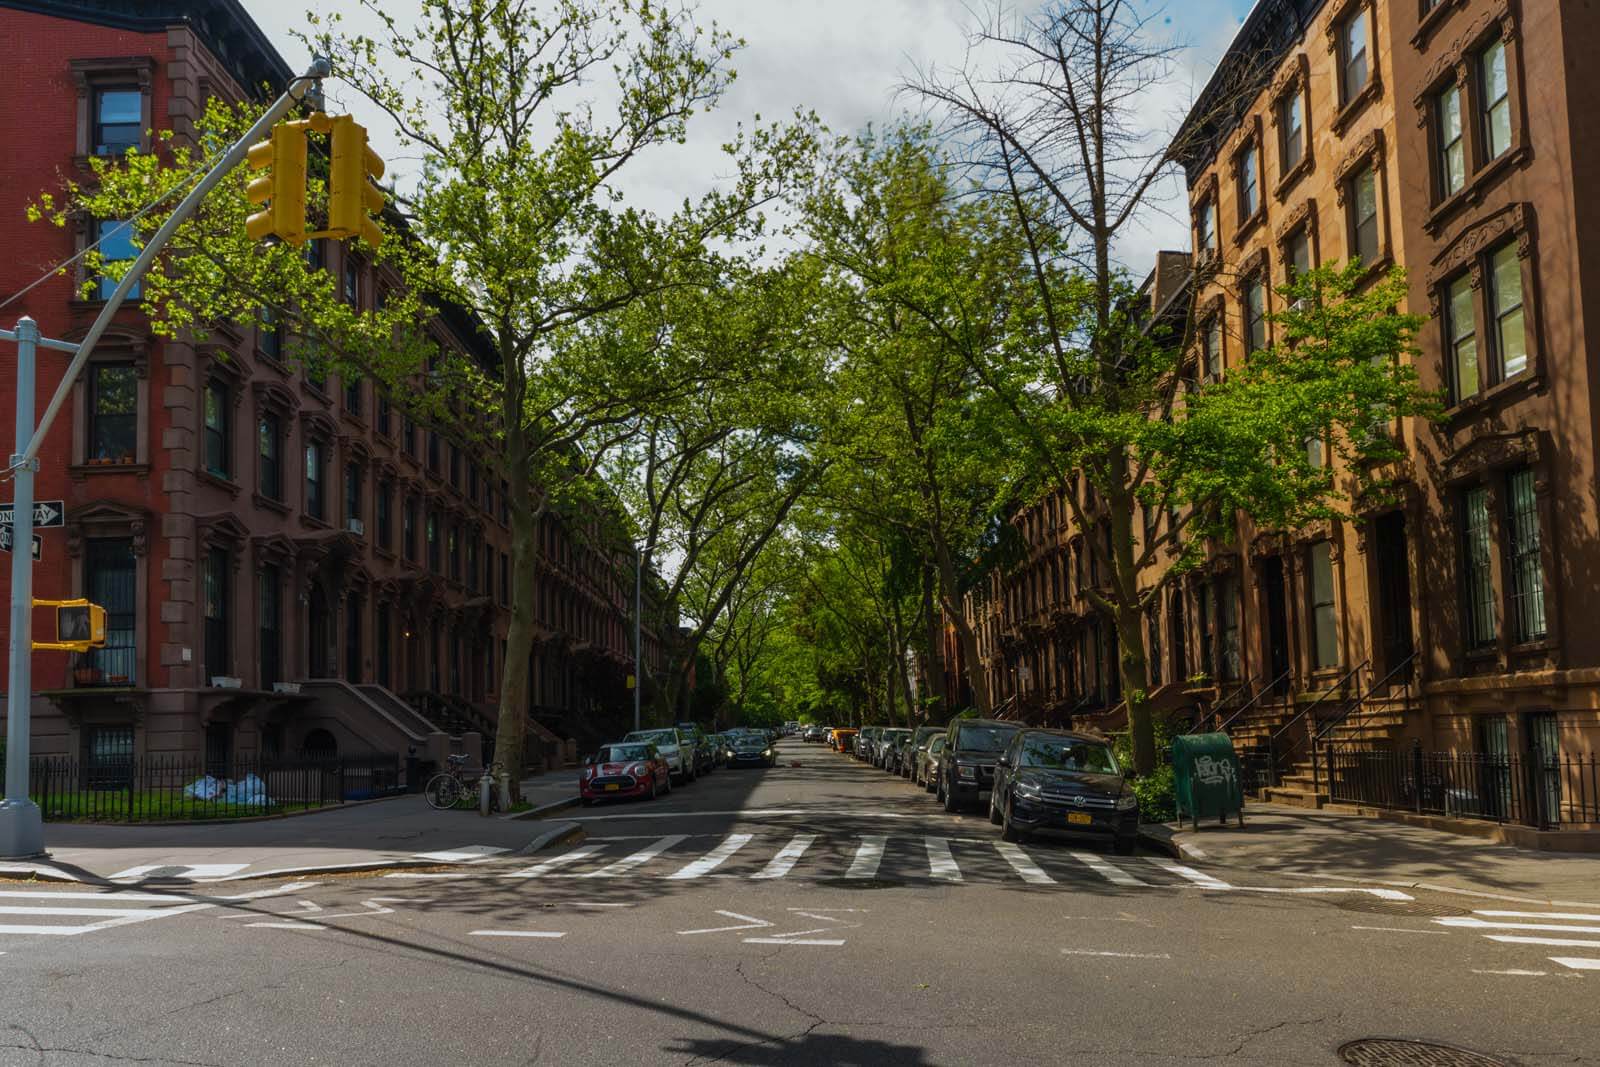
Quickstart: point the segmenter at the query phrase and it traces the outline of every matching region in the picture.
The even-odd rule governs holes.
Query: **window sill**
[[[1386,246],[1376,258],[1371,265],[1366,267],[1356,281],[1353,288],[1358,292],[1363,291],[1379,277],[1387,274],[1394,264],[1392,253]]]
[[[230,479],[215,472],[207,469],[201,469],[196,471],[197,480],[213,486],[227,492],[230,497],[236,498],[242,490],[242,487]]]
[[[1376,73],[1358,93],[1342,106],[1330,124],[1331,131],[1337,136],[1342,137],[1350,125],[1371,103],[1382,95],[1382,83],[1381,78]]]
[[[1548,655],[1558,650],[1559,644],[1548,635],[1534,640],[1512,645],[1508,649],[1508,653],[1511,657],[1524,658]]]
[[[302,525],[314,529],[330,530],[333,528],[329,522],[306,513],[300,514],[300,521]]]
[[[1266,215],[1264,202],[1251,216],[1241,221],[1234,234],[1232,239],[1235,246],[1243,246],[1260,226],[1264,223]]]
[[[282,361],[281,357],[267,352],[258,345],[254,350],[257,363],[273,370],[283,377],[288,378],[291,374],[290,368]]]
[[[352,412],[347,408],[341,407],[340,412],[340,418],[341,422],[347,422],[361,429],[365,429],[366,424],[364,419],[359,411]]]
[[[1447,430],[1454,431],[1464,423],[1475,420],[1489,412],[1497,411],[1521,398],[1524,394],[1533,392],[1542,379],[1530,368],[1509,379],[1503,380],[1445,410],[1442,415]]]
[[[395,560],[395,554],[392,550],[378,545],[374,545],[373,550],[374,554],[383,559],[391,562]]]
[[[331,405],[332,401],[331,396],[320,386],[308,380],[302,380],[300,384],[303,391],[314,398],[319,400],[326,404]]]
[[[1468,207],[1476,207],[1482,203],[1490,187],[1506,171],[1520,166],[1530,158],[1532,153],[1527,147],[1520,145],[1507,150],[1473,174],[1462,188],[1432,207],[1423,222],[1424,231],[1431,237],[1435,237],[1452,218]]]
[[[267,496],[258,491],[252,493],[252,500],[257,507],[264,508],[282,515],[288,515],[291,509],[287,503]]]
[[[1449,18],[1449,13],[1465,4],[1466,0],[1443,0],[1437,7],[1430,11],[1421,18],[1417,29],[1411,38],[1412,45],[1420,51],[1427,48],[1432,37]]]
[[[1274,198],[1281,203],[1286,200],[1287,196],[1300,182],[1304,177],[1315,169],[1315,157],[1312,152],[1306,151],[1299,162],[1282,175],[1273,192]]]
[[[120,462],[102,463],[90,462],[68,466],[69,475],[75,480],[81,480],[90,474],[133,474],[147,478],[151,470],[151,464],[138,462],[124,463]]]

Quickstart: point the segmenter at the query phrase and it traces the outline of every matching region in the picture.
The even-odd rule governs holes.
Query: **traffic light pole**
[[[7,467],[13,481],[13,529],[5,799],[0,801],[0,858],[28,858],[44,853],[41,811],[28,795],[31,746],[32,554],[34,477],[39,467],[38,453],[48,432],[98,342],[129,293],[179,227],[227,173],[243,162],[249,149],[309,94],[332,70],[327,58],[317,57],[306,74],[296,79],[183,199],[128,268],[80,344],[41,338],[37,324],[28,316],[20,320],[15,331],[0,331],[0,340],[14,340],[18,346],[16,421],[16,449]],[[72,359],[38,425],[34,424],[36,351],[39,346],[73,353]]]

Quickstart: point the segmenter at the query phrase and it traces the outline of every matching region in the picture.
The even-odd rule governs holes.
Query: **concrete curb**
[[[567,821],[558,823],[534,838],[526,845],[512,854],[519,856],[529,855],[557,845],[574,844],[580,843],[587,838],[587,831],[579,823]]]
[[[513,813],[501,816],[502,819],[513,820],[541,819],[545,817],[576,806],[580,803],[580,798],[575,795],[566,799],[550,803],[522,812]]]

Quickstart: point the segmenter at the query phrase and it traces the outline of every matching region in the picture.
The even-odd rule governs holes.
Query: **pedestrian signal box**
[[[52,642],[33,642],[32,647],[37,650],[84,651],[105,646],[107,613],[104,608],[85,599],[63,600],[36,600],[32,601],[35,607],[52,607],[56,609],[56,640]]]

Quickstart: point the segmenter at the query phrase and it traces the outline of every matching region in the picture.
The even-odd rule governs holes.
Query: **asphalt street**
[[[1600,915],[1331,881],[1319,882],[1043,839],[1005,847],[984,815],[948,816],[911,784],[817,746],[786,741],[779,768],[722,770],[656,801],[576,810],[587,838],[529,856],[495,855],[463,867],[113,892],[22,882],[0,883],[0,1064],[311,1064],[875,1064],[1456,1062],[1566,1064],[1600,1058]],[[1452,1044],[1489,1060],[1341,1060],[1344,1044],[1374,1036]]]

